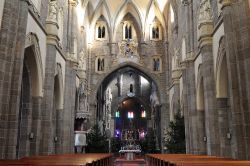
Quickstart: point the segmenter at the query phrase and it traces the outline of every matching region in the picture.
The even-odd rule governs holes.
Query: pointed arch
[[[219,45],[219,49],[216,64],[216,97],[219,98],[228,98],[228,71],[227,62],[225,46],[225,40],[224,36],[220,38]]]
[[[92,29],[91,33],[94,33],[90,35],[93,36],[94,36],[95,32],[95,26],[98,20],[102,17],[103,17],[105,22],[106,22],[107,28],[107,32],[109,33],[105,35],[108,35],[109,40],[112,39],[111,26],[111,18],[110,13],[108,9],[107,5],[104,1],[100,1],[96,8],[96,9],[91,19],[90,20],[90,25],[89,29]]]
[[[42,97],[43,95],[43,69],[42,60],[39,43],[39,40],[36,34],[31,32],[26,36],[25,45],[26,58],[27,62],[26,63],[32,68],[30,69],[31,75],[31,81],[33,86],[32,89],[32,96],[38,96]]]
[[[142,76],[144,76],[150,80],[154,80],[153,81],[158,89],[164,89],[164,88],[160,82],[160,81],[156,75],[152,73],[147,69],[146,69],[142,66],[139,65],[132,62],[125,62],[116,66],[114,66],[108,71],[100,77],[100,78],[93,89],[93,96],[96,96],[99,88],[105,79],[107,79],[111,74],[116,72],[123,68],[128,67],[130,67],[138,71],[144,75]],[[161,100],[161,96],[159,95],[158,94],[160,102],[164,102],[162,101]]]
[[[115,17],[114,22],[113,32],[114,32],[113,40],[115,40],[116,36],[116,32],[119,24],[120,24],[123,19],[127,14],[131,14],[135,20],[140,32],[140,35],[142,38],[143,34],[142,17],[140,13],[138,8],[136,6],[133,1],[127,1],[125,2],[124,2],[122,6],[119,9]]]

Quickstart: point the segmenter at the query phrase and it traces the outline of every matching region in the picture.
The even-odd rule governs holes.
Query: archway
[[[132,132],[130,129],[133,128],[133,139],[139,140],[144,138],[148,128],[155,130],[155,135],[159,136],[160,140],[160,132],[159,128],[161,123],[159,121],[160,114],[159,107],[160,103],[158,95],[158,89],[153,79],[138,69],[131,66],[125,66],[114,71],[105,78],[101,84],[97,92],[96,99],[97,103],[96,108],[96,116],[97,122],[103,132],[109,131],[111,137],[118,137],[122,140],[126,140],[128,137],[128,133]]]
[[[219,126],[220,142],[220,155],[230,157],[232,156],[231,151],[231,133],[233,133],[231,126],[229,126],[229,122],[231,117],[230,112],[230,103],[229,98],[230,100],[229,91],[228,74],[227,59],[225,49],[225,40],[223,36],[220,41],[220,44],[218,53],[216,73],[216,98],[217,102],[218,122]]]
[[[17,144],[16,151],[16,157],[19,158],[35,153],[36,153],[36,148],[32,149],[33,143],[38,140],[34,140],[36,129],[37,126],[32,126],[33,120],[37,118],[39,115],[40,110],[37,108],[33,108],[33,103],[36,103],[38,98],[42,96],[42,82],[39,82],[42,80],[42,76],[37,59],[38,56],[37,51],[38,47],[35,48],[34,41],[30,43],[25,50],[24,54],[23,67],[22,78],[21,89],[20,102],[18,122]],[[35,38],[31,38],[30,40]]]

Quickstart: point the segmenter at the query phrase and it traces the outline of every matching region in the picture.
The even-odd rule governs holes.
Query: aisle
[[[145,166],[145,160],[142,158],[138,158],[132,161],[129,161],[122,158],[117,158],[114,162],[114,166]]]

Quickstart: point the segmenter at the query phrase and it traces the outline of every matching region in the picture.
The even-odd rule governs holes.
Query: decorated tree
[[[185,140],[185,131],[184,118],[181,114],[179,110],[178,112],[175,116],[175,120],[170,122],[168,130],[166,134],[167,134],[165,138],[165,146],[166,146],[169,153],[186,153]]]
[[[109,143],[108,143],[106,135],[101,133],[101,131],[98,125],[94,125],[90,132],[90,133],[87,134],[87,152],[90,153],[104,153],[108,152],[108,147]]]

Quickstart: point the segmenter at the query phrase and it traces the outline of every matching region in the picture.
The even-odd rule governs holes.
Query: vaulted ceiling
[[[82,23],[88,30],[89,42],[94,39],[91,39],[94,34],[94,28],[98,19],[102,18],[106,21],[109,30],[109,34],[113,35],[112,40],[114,40],[117,29],[124,18],[129,13],[134,19],[134,24],[139,28],[138,31],[140,31],[142,35],[143,40],[147,40],[145,38],[149,32],[150,26],[156,18],[158,22],[159,21],[163,29],[167,30],[167,26],[170,8],[170,3],[173,4],[177,0],[78,0],[80,5],[78,5],[78,9],[79,9],[78,13],[81,13],[79,18]]]
[[[165,23],[167,19],[168,7],[168,1],[170,0],[82,0],[82,5],[84,9],[85,13],[85,19],[88,18],[88,22],[91,24],[95,24],[96,20],[102,15],[103,15],[110,27],[114,27],[122,20],[124,16],[128,13],[132,14],[135,18],[142,29],[144,29],[146,23],[151,21],[156,17],[165,27]]]

